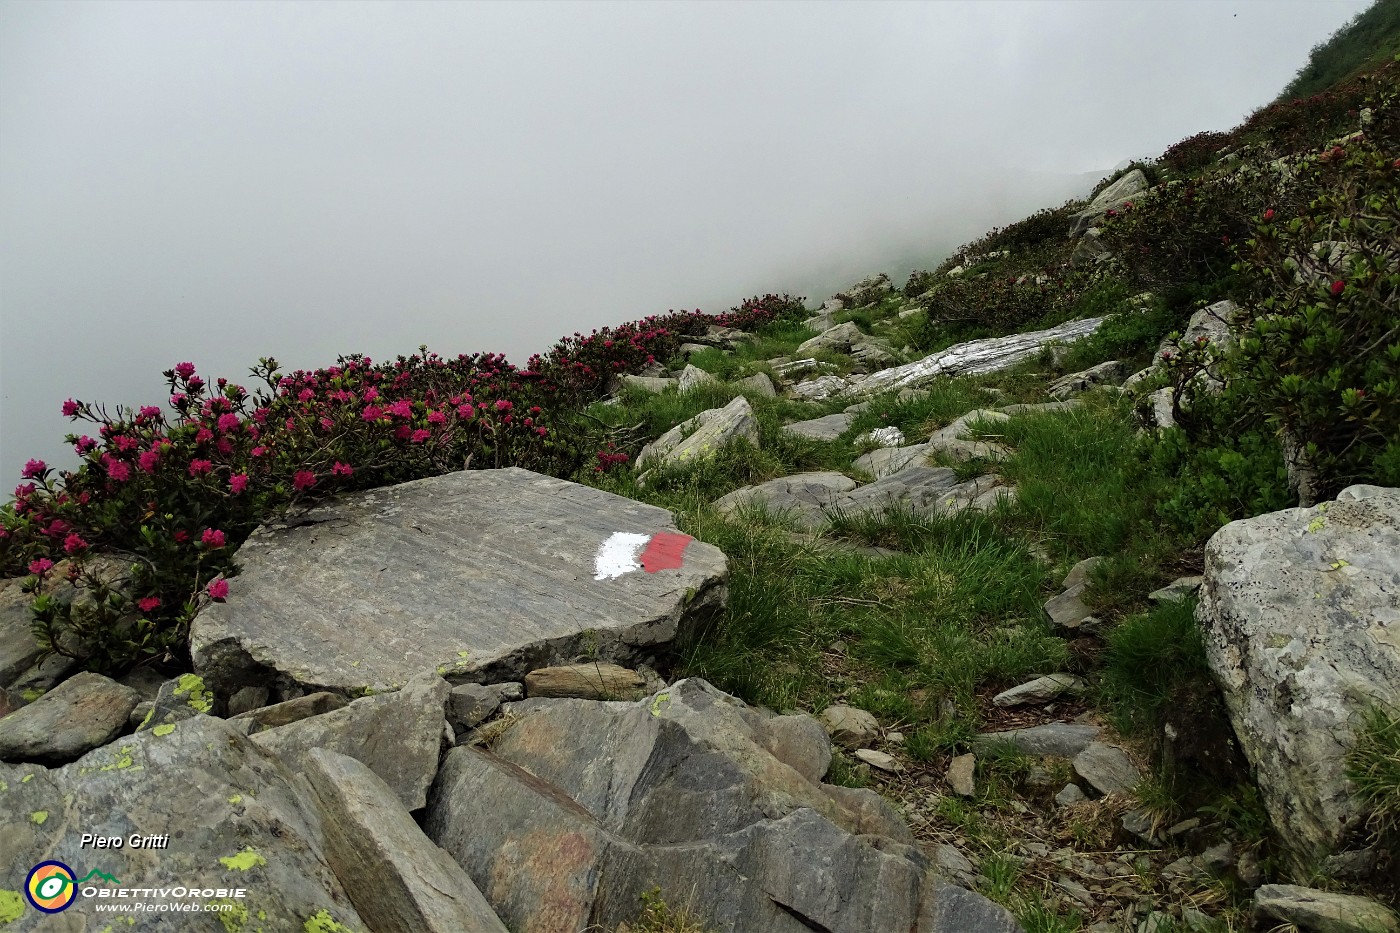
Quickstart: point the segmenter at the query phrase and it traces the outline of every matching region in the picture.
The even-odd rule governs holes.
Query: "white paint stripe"
[[[596,571],[595,580],[611,579],[641,568],[639,557],[640,553],[650,540],[651,535],[619,532],[615,532],[601,545],[596,555],[595,564]]]

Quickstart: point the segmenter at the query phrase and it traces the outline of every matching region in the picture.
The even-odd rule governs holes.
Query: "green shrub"
[[[1187,138],[1171,146],[1162,154],[1160,161],[1169,168],[1184,174],[1194,173],[1214,162],[1218,151],[1234,143],[1234,134],[1212,131],[1204,131]]]

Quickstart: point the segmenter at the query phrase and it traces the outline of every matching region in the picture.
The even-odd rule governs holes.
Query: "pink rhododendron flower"
[[[227,437],[220,437],[215,446],[217,451],[221,454],[227,456],[233,452],[233,445]]]
[[[395,431],[395,438],[399,440],[406,440],[411,436],[412,430],[408,425],[400,425]]]
[[[413,431],[411,435],[411,443],[421,443],[427,440],[431,437],[431,432],[425,429],[419,429]]]
[[[339,476],[351,476],[353,473],[353,468],[349,465],[341,462],[337,462],[333,465],[332,474]]]
[[[224,547],[226,543],[225,533],[220,530],[214,529],[205,529],[201,538],[203,544],[210,549],[215,549]]]
[[[187,396],[182,393],[177,393],[170,396],[169,402],[174,407],[179,408],[187,402]]]
[[[315,391],[309,388],[304,388],[298,394],[298,400],[304,403],[312,401],[315,397]]]
[[[300,490],[308,489],[315,485],[316,481],[315,474],[309,471],[304,470],[295,472],[293,479],[293,484],[295,489]]]
[[[48,467],[44,461],[37,459],[30,459],[25,465],[22,471],[22,478],[35,478],[40,476],[45,470]]]
[[[232,413],[226,413],[219,416],[217,423],[217,427],[220,432],[227,433],[237,430],[240,424],[238,416]]]
[[[54,519],[46,529],[45,533],[50,536],[57,536],[65,533],[69,531],[71,527],[67,522],[61,519]]]
[[[388,411],[394,415],[406,419],[412,417],[412,410],[411,403],[405,399],[401,399],[389,406]]]
[[[71,417],[77,414],[79,410],[79,405],[74,399],[70,398],[62,403],[61,411],[64,416]]]
[[[104,455],[104,462],[109,478],[117,482],[126,482],[130,477],[130,469],[127,464],[114,458],[109,455]]]
[[[1263,215],[1263,220],[1268,221],[1272,219],[1275,215],[1275,211],[1271,208],[1265,211]]]
[[[189,539],[189,535],[187,531],[182,529],[174,531],[173,540],[177,543],[186,543]]]
[[[147,419],[153,419],[158,418],[161,414],[160,409],[154,406],[143,406],[139,413],[140,417]]]
[[[218,578],[208,584],[207,589],[208,595],[213,599],[217,601],[221,601],[227,598],[229,591],[229,587],[227,581],[222,578]]]
[[[138,458],[138,466],[144,472],[149,474],[154,473],[159,460],[159,453],[151,449],[140,454]]]
[[[138,600],[137,604],[141,611],[147,613],[151,612],[160,606],[162,601],[159,597],[153,596],[149,596]]]
[[[446,422],[446,416],[443,412],[435,410],[428,414],[427,419],[430,424],[441,424]]]
[[[200,475],[209,473],[213,467],[212,461],[197,458],[191,460],[188,470],[190,476],[195,477]]]
[[[250,478],[245,474],[235,474],[229,478],[230,489],[233,494],[241,494],[246,488]]]
[[[83,455],[95,448],[98,442],[87,436],[81,436],[74,446],[77,453]]]
[[[259,445],[254,447],[250,452],[251,456],[257,458],[263,456],[267,451],[267,447]]]
[[[468,419],[474,416],[474,411],[471,405],[465,403],[458,406],[457,411],[458,416],[464,419]]]
[[[204,380],[201,378],[196,376],[188,379],[187,384],[192,391],[197,391],[203,388],[205,384]]]
[[[361,414],[362,419],[366,421],[376,421],[383,416],[383,410],[376,406],[371,405],[365,407]]]
[[[187,379],[195,373],[195,367],[193,363],[189,362],[181,362],[175,366],[175,371],[178,376]]]
[[[323,417],[318,421],[323,430],[330,431],[334,426],[334,421],[328,417]]]
[[[506,399],[498,399],[495,403],[496,410],[501,411],[507,411],[513,408],[513,403]]]
[[[1345,282],[1341,280],[1335,280],[1330,287],[1330,291],[1333,296],[1339,296],[1345,291]]]
[[[65,538],[63,547],[66,554],[74,554],[85,550],[88,546],[87,542],[78,534],[74,533],[69,535]]]
[[[40,558],[33,561],[28,565],[28,569],[31,574],[43,575],[54,566],[52,561],[46,558]]]
[[[214,435],[212,431],[205,427],[201,427],[197,432],[195,438],[196,443],[206,443],[214,438]]]

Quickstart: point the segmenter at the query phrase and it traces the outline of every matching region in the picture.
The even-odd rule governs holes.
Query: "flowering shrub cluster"
[[[31,575],[25,586],[35,595],[35,630],[44,645],[101,669],[118,669],[147,656],[181,654],[189,621],[203,604],[227,597],[233,552],[252,529],[289,504],[329,493],[397,483],[469,467],[518,466],[565,476],[584,464],[583,445],[566,429],[576,408],[593,401],[609,377],[673,355],[681,337],[716,325],[750,328],[802,313],[802,299],[771,295],[749,300],[724,315],[672,314],[564,340],[547,357],[534,357],[523,371],[496,354],[463,355],[448,360],[425,349],[380,365],[362,356],[343,357],[328,368],[282,374],[275,360],[263,359],[252,375],[263,385],[255,392],[220,377],[211,384],[185,362],[165,372],[170,394],[166,405],[111,408],[71,399],[62,404],[62,415],[89,428],[67,438],[83,461],[76,470],[59,473],[38,459],[27,462],[13,500],[0,511],[0,576]],[[59,575],[91,593],[80,612],[50,594]],[[119,584],[97,569],[99,555],[115,555],[133,568]],[[592,457],[596,469],[610,471],[628,460],[609,446]]]
[[[1234,136],[1229,133],[1214,131],[1203,131],[1183,140],[1166,149],[1158,161],[1179,173],[1194,173],[1212,163],[1218,151],[1234,143]]]
[[[546,354],[532,357],[528,364],[530,369],[547,375],[550,380],[565,389],[576,404],[587,404],[603,392],[614,377],[626,373],[635,373],[649,365],[673,357],[687,337],[702,336],[713,326],[750,330],[768,324],[805,315],[802,298],[770,294],[748,299],[725,314],[676,311],[594,331],[586,336],[580,333],[562,339]]]
[[[257,394],[221,378],[211,385],[184,362],[165,373],[171,393],[166,407],[106,408],[72,399],[63,404],[62,413],[92,431],[67,438],[83,461],[78,469],[60,474],[41,461],[30,460],[12,501],[0,514],[0,574],[32,573],[31,589],[39,593],[60,560],[70,579],[83,579],[87,558],[105,552],[131,559],[134,569],[125,587],[104,597],[99,617],[79,625],[60,602],[39,600],[38,635],[55,650],[79,654],[98,667],[116,667],[143,656],[179,650],[188,620],[203,602],[225,596],[232,552],[252,528],[288,502],[329,492],[398,482],[476,465],[520,464],[538,469],[567,469],[576,454],[555,439],[550,418],[557,387],[536,373],[517,370],[497,354],[446,359],[424,352],[383,364],[352,356],[327,369],[282,375],[274,360],[263,360],[253,373],[266,385]],[[66,641],[58,636],[65,627],[80,637]]]
[[[1040,320],[1053,310],[1071,308],[1080,300],[1091,280],[1091,271],[1071,268],[1067,263],[1044,266],[1040,271],[1018,275],[1001,275],[978,278],[961,277],[942,281],[926,301],[929,321],[954,328],[990,328],[997,333],[1013,332],[1024,325]]]
[[[1359,112],[1380,87],[1394,83],[1400,72],[1400,66],[1392,62],[1368,73],[1358,75],[1329,89],[1308,97],[1276,102],[1256,112],[1230,134],[1240,141],[1258,140],[1276,153],[1295,153],[1322,147],[1337,136],[1356,129]]]

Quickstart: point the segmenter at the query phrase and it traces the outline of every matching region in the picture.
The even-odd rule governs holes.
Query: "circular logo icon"
[[[34,866],[27,876],[25,888],[26,897],[30,904],[38,910],[47,913],[58,913],[69,907],[77,897],[77,891],[74,873],[66,864],[56,861],[45,861]]]

